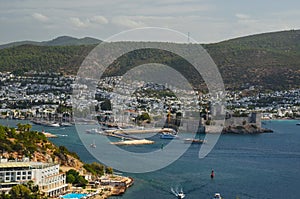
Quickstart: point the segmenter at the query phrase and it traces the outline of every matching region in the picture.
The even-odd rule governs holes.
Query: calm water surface
[[[216,192],[220,192],[225,199],[245,198],[268,199],[286,199],[299,198],[300,192],[299,186],[300,182],[300,126],[295,125],[300,121],[266,121],[263,126],[273,129],[274,133],[258,135],[222,135],[215,147],[209,155],[203,159],[198,159],[199,146],[193,144],[186,153],[179,159],[169,166],[159,171],[143,174],[125,174],[135,178],[135,184],[121,197],[113,197],[111,198],[134,199],[167,199],[177,198],[170,192],[171,188],[180,190],[182,188],[186,194],[186,199],[209,199]],[[77,134],[74,127],[68,127],[58,128],[38,126],[33,124],[33,130],[44,130],[58,135],[60,137],[51,139],[56,145],[64,145],[70,150],[78,153],[82,160],[88,162],[96,161],[85,148]],[[0,124],[14,126],[19,122],[26,123],[28,121],[5,120],[0,120]],[[215,177],[212,181],[209,175],[212,168],[215,172]],[[131,147],[131,151],[143,150],[143,147]],[[152,147],[157,147],[157,145],[153,145]]]

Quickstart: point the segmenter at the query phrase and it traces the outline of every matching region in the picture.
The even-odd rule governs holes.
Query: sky
[[[129,30],[135,28],[154,27],[170,28],[188,35],[188,31],[191,37],[197,41],[203,43],[210,43],[217,42],[237,37],[266,32],[295,29],[300,29],[300,1],[296,0],[149,0],[47,0],[0,0],[0,44],[25,40],[44,41],[53,39],[59,36],[65,35],[80,38],[88,36],[104,40],[109,37],[122,31]]]

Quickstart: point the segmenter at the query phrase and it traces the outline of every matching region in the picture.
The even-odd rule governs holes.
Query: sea
[[[168,166],[160,170],[141,174],[121,172],[125,175],[133,177],[135,181],[134,185],[128,189],[124,195],[110,198],[125,199],[177,199],[173,192],[182,190],[186,195],[185,199],[209,199],[213,197],[214,193],[220,193],[224,199],[288,199],[299,198],[300,194],[300,126],[295,124],[300,122],[299,120],[271,120],[263,122],[262,126],[273,130],[275,132],[256,135],[233,135],[231,134],[221,135],[217,143],[213,149],[205,158],[198,159],[199,145],[191,145],[185,153],[177,160]],[[97,161],[86,149],[78,135],[74,126],[70,127],[48,127],[32,124],[34,130],[50,132],[57,135],[57,138],[49,138],[57,145],[61,145],[66,146],[69,150],[77,153],[83,161],[90,163]],[[17,123],[30,123],[29,121],[23,120],[5,120],[1,119],[0,124],[10,126],[16,126]],[[143,147],[157,147],[157,145],[149,145],[136,147],[132,146],[129,150],[134,151],[143,150]],[[210,173],[213,168],[215,175],[214,179],[210,179]]]

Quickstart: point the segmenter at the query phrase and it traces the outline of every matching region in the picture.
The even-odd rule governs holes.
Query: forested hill
[[[234,39],[214,44],[203,44],[219,68],[227,88],[236,89],[241,89],[253,86],[260,89],[269,89],[276,90],[300,88],[300,30],[278,32],[261,34]],[[24,45],[10,48],[0,49],[0,71],[13,71],[18,73],[31,70],[44,71],[62,72],[66,74],[76,74],[77,70],[84,58],[97,44],[92,45],[50,46]],[[163,53],[159,54],[152,51],[143,50],[143,51],[135,51],[117,60],[108,72],[110,75],[119,74],[127,70],[129,67],[149,62],[156,59],[161,59],[162,63],[169,64],[176,68],[185,68],[185,73],[190,75],[191,79],[196,78],[191,70],[184,65],[187,64],[175,56],[167,53]]]
[[[300,30],[293,30],[289,31],[286,31],[262,34],[244,37],[230,40],[214,44],[204,45],[207,50],[220,69],[221,73],[226,84],[239,88],[240,86],[255,85],[261,86],[268,89],[277,89],[279,90],[300,87]]]

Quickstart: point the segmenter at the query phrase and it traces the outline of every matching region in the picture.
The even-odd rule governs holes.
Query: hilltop
[[[85,45],[92,45],[101,43],[101,40],[89,37],[80,38],[80,39],[68,36],[61,36],[49,41],[36,42],[38,41],[24,41],[14,42],[2,45],[0,45],[0,49],[15,47],[23,45],[27,45],[46,46],[66,46]]]
[[[251,86],[258,90],[286,90],[300,87],[300,30],[285,31],[261,34],[243,37],[212,44],[204,44],[203,46],[209,53],[218,67],[220,71],[227,89],[236,90],[248,89]],[[38,71],[61,72],[65,74],[75,74],[81,63],[88,54],[97,44],[79,45],[69,41],[69,38],[61,37],[51,41],[46,45],[37,45],[35,43],[0,49],[0,71],[12,71],[18,74],[33,70]],[[160,60],[161,63],[169,65],[182,72],[194,83],[195,87],[203,89],[205,87],[203,82],[187,62],[178,57],[166,52],[156,52],[152,50],[142,50],[131,52],[117,59],[106,72],[106,75],[118,75],[122,74],[132,67],[155,60]]]

